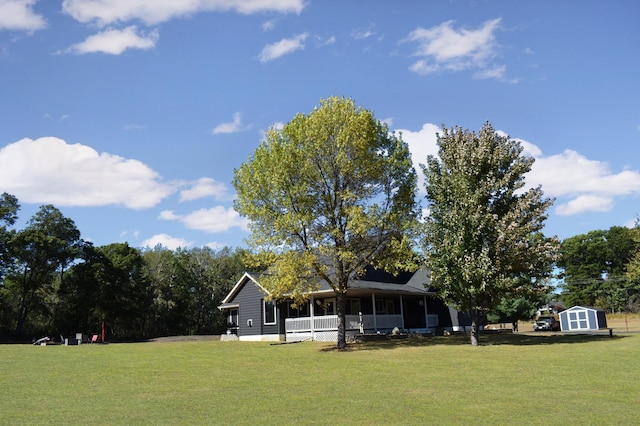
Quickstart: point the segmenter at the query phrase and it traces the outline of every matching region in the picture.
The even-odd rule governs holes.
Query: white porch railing
[[[285,329],[286,333],[292,333],[316,331],[326,331],[337,330],[337,315],[328,315],[324,316],[295,318],[287,318],[285,321]],[[395,327],[402,327],[403,323],[402,319],[402,315],[375,315],[370,314],[368,315],[362,315],[363,329],[366,330],[391,329]],[[345,330],[360,330],[360,315],[345,315]],[[426,316],[427,323],[426,328],[434,328],[439,326],[439,319],[437,314],[430,314]]]
[[[327,315],[325,316],[294,318],[287,318],[285,321],[285,332],[290,333],[314,331],[337,330],[337,315]],[[380,329],[392,329],[395,327],[402,327],[403,324],[402,315],[375,315],[362,315],[363,329],[367,330]],[[359,330],[360,326],[360,315],[345,315],[345,330]],[[312,319],[313,321],[313,329],[312,326]]]

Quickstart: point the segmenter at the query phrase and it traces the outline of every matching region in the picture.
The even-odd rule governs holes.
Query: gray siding
[[[232,302],[239,304],[238,313],[238,336],[256,336],[270,334],[279,334],[280,324],[280,311],[279,306],[276,313],[276,325],[264,325],[263,302],[265,295],[261,289],[251,280],[247,281],[238,292]],[[251,327],[248,323],[251,322]]]

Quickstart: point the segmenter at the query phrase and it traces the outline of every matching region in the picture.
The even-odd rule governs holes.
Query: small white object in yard
[[[400,331],[398,327],[394,327],[392,331],[392,334],[395,335],[399,335],[400,333]]]
[[[47,343],[50,339],[51,338],[45,337],[39,339],[34,342],[34,345],[43,345]]]

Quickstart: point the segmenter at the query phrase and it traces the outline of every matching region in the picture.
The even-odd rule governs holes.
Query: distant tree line
[[[603,309],[609,312],[640,312],[640,228],[637,223],[634,228],[615,226],[607,230],[597,230],[565,239],[561,246],[561,259],[558,265],[562,272],[563,284],[561,290],[560,298],[567,306],[578,305],[591,306]]]
[[[77,332],[100,333],[103,321],[110,339],[133,339],[169,335],[222,333],[226,328],[226,323],[217,307],[244,271],[243,250],[198,248],[171,250],[161,247],[143,251],[124,243],[115,243],[97,247],[81,238],[80,232],[71,219],[65,217],[55,206],[43,205],[21,230],[14,229],[20,206],[16,197],[4,192],[0,197],[0,338],[4,340],[19,340],[37,336],[73,335]]]

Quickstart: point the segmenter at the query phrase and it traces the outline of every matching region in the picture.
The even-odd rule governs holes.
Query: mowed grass
[[[640,389],[640,334],[583,336],[523,333],[483,335],[480,347],[471,347],[466,336],[433,337],[351,345],[347,351],[335,351],[333,345],[314,342],[278,345],[263,343],[202,341],[66,346],[0,345],[0,424],[316,424],[320,425],[423,424],[637,424]]]

